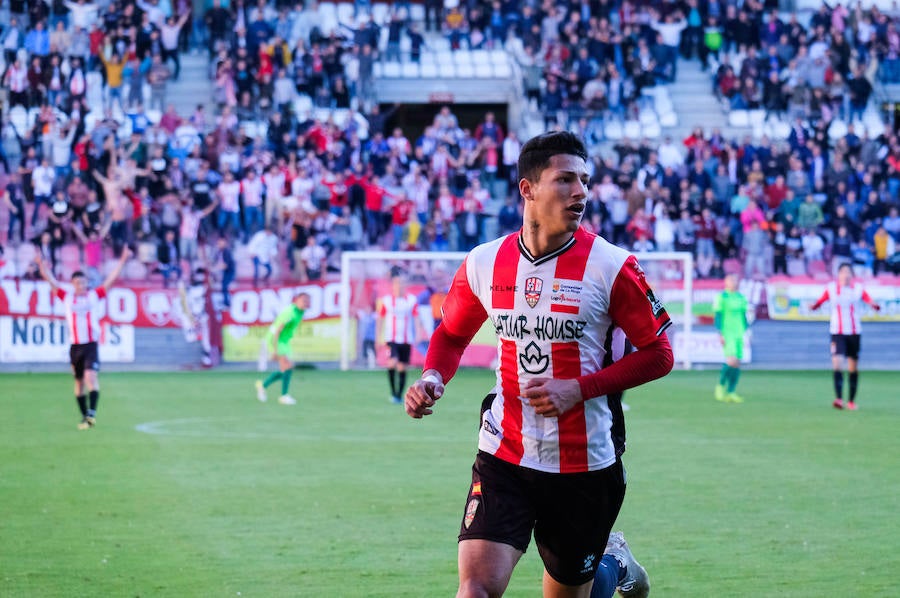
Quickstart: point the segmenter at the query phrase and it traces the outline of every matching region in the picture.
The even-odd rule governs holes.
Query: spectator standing
[[[266,272],[262,282],[267,283],[272,273],[272,267],[271,262],[278,254],[278,239],[268,224],[263,229],[255,233],[250,239],[248,246],[248,254],[252,257],[254,268],[253,285],[258,287],[259,279],[259,271],[262,267]]]

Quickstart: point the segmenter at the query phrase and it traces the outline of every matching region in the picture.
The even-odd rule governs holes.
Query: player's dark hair
[[[533,182],[539,180],[541,173],[548,165],[551,158],[555,155],[574,155],[587,161],[588,157],[586,148],[582,140],[573,133],[566,131],[555,131],[541,134],[532,138],[523,145],[518,160],[518,176]]]
[[[80,270],[77,270],[72,273],[71,278],[73,280],[77,278],[86,278],[86,276],[84,272]]]

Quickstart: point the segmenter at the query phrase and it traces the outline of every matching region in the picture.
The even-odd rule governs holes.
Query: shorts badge
[[[468,504],[465,515],[464,520],[464,525],[466,529],[469,529],[473,521],[480,502],[477,498],[472,498]]]

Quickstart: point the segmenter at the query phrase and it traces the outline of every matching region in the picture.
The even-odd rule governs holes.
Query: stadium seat
[[[506,64],[510,61],[510,56],[505,50],[499,49],[495,49],[490,51],[489,52],[491,62],[496,65],[501,64]]]
[[[305,119],[309,115],[313,109],[313,103],[311,98],[306,94],[299,94],[294,101],[294,111],[297,116]]]
[[[435,52],[436,61],[439,65],[450,64],[455,64],[454,53],[448,49],[444,50],[439,50]]]
[[[401,65],[401,73],[403,77],[408,78],[420,78],[420,71],[419,64],[414,62],[406,62]]]
[[[475,76],[479,78],[490,78],[494,77],[494,72],[491,64],[487,62],[476,62],[474,66]]]
[[[447,63],[442,63],[438,63],[439,76],[444,79],[453,79],[457,77],[456,69],[455,65],[451,62]]]
[[[661,135],[661,128],[659,123],[654,123],[648,124],[643,124],[641,130],[643,136],[650,139],[658,139]]]
[[[438,78],[438,68],[437,64],[433,63],[421,63],[420,68],[421,78]]]
[[[675,127],[678,125],[678,119],[677,114],[673,111],[660,114],[659,118],[659,122],[660,126],[668,128]]]
[[[745,128],[750,126],[750,123],[748,111],[744,110],[732,110],[728,116],[728,122],[730,126],[735,127]]]
[[[354,11],[354,7],[353,3],[339,2],[336,6],[336,18],[339,24],[353,26],[356,22],[353,15]]]
[[[20,136],[24,136],[28,129],[28,115],[26,110],[22,106],[16,105],[9,110],[9,118],[10,122],[15,128],[17,132]]]
[[[474,62],[473,57],[471,52],[466,50],[461,49],[455,52],[451,52],[454,63],[458,65],[467,64],[473,64]]]
[[[451,48],[450,43],[448,39],[444,37],[437,37],[429,41],[429,46],[433,51],[438,52],[450,52]]]
[[[373,65],[373,73],[374,77],[382,77],[383,75],[383,64],[385,63],[379,62],[375,62]]]
[[[765,121],[765,110],[748,110],[748,117],[750,125],[754,127],[763,125]]]
[[[639,121],[631,120],[625,122],[624,129],[624,136],[633,139],[639,139],[641,135],[641,126]]]
[[[511,66],[507,61],[503,63],[494,63],[493,65],[494,77],[504,79],[509,79],[513,77],[513,70]]]
[[[161,118],[162,114],[160,110],[154,109],[147,109],[146,112],[147,119],[154,125],[158,124]]]
[[[423,51],[420,56],[420,63],[424,65],[425,64],[437,64],[437,57],[435,53],[430,51]]]
[[[491,57],[490,53],[486,50],[471,50],[470,53],[471,57],[471,61],[475,64],[487,64],[491,62]]]
[[[458,64],[456,69],[457,77],[464,78],[473,78],[475,75],[475,71],[474,67],[470,64]]]
[[[610,140],[620,140],[623,136],[623,127],[621,123],[617,120],[612,120],[607,122],[604,128],[604,133],[606,138]]]
[[[387,62],[383,63],[382,76],[386,78],[399,78],[401,75],[401,69],[399,63]]]
[[[375,23],[382,25],[387,23],[389,19],[389,13],[390,9],[389,5],[385,3],[376,2],[372,4],[371,13],[374,18]]]
[[[791,129],[790,125],[780,120],[769,122],[767,129],[767,135],[773,140],[787,140],[790,135]]]
[[[258,134],[258,124],[254,121],[240,121],[239,124],[239,128],[243,130],[245,136],[250,139],[255,139]]]
[[[642,126],[653,125],[658,124],[658,118],[656,113],[652,110],[642,110],[639,114],[639,121]]]
[[[847,132],[847,125],[843,121],[839,119],[832,120],[832,122],[828,130],[829,137],[832,141],[836,141],[841,138],[845,136]]]
[[[421,22],[425,20],[425,13],[423,4],[416,3],[409,5],[409,17],[411,21],[416,22]]]

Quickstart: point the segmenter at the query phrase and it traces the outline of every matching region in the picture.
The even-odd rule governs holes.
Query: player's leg
[[[591,591],[591,598],[612,598],[617,588],[622,596],[628,598],[644,598],[649,594],[650,586],[646,571],[634,557],[622,533],[613,531],[609,536],[606,548],[594,579],[594,585]]]
[[[849,394],[848,399],[847,408],[851,410],[857,410],[856,397],[858,386],[859,373],[858,370],[858,357],[850,357],[848,354],[847,361]]]
[[[844,405],[843,398],[843,361],[846,350],[843,335],[832,335],[831,347],[832,359],[832,371],[835,396],[832,405],[838,409],[843,409]]]
[[[82,419],[78,425],[78,429],[86,429],[89,427],[84,419],[87,417],[87,396],[85,395],[84,380],[84,365],[79,349],[75,344],[70,347],[70,361],[73,373],[74,383],[74,392]]]
[[[727,397],[729,401],[738,403],[743,402],[743,398],[736,394],[736,388],[739,381],[741,371],[740,368],[740,360],[742,352],[739,340],[734,340],[732,348],[732,355],[728,357],[727,362],[730,369],[730,375],[727,388]]]
[[[279,354],[279,369],[281,373],[281,385],[282,393],[279,399],[279,403],[287,405],[292,405],[296,403],[296,400],[290,396],[289,391],[293,370],[293,362],[290,360],[285,351],[285,354]]]
[[[721,367],[719,379],[718,383],[715,388],[714,394],[714,398],[719,401],[725,401],[727,385],[730,377],[730,367],[726,360]]]
[[[406,380],[406,371],[410,361],[411,349],[411,345],[407,344],[400,344],[397,348],[397,382],[393,397],[395,403],[400,403],[405,390]]]
[[[89,368],[84,371],[84,385],[88,392],[88,406],[85,421],[92,427],[95,423],[96,415],[98,406],[100,389],[98,375],[97,369]]]
[[[395,403],[400,394],[397,393],[396,382],[396,371],[398,359],[397,350],[397,343],[388,343],[390,354],[387,364],[387,371],[391,395],[391,401]]]
[[[573,597],[590,595],[599,564],[606,558],[605,569],[614,579],[612,590],[626,583],[626,566],[615,561],[614,556],[604,557],[611,529],[620,510],[625,493],[625,474],[621,460],[602,470],[566,475],[550,474],[538,474],[541,500],[538,507],[534,538],[545,567],[543,582],[544,596]],[[566,496],[566,509],[559,509],[559,499]],[[601,587],[598,591],[610,591]],[[607,581],[601,575],[601,582]]]
[[[478,539],[460,541],[458,549],[459,584],[457,598],[500,597],[507,587],[514,568],[523,552],[508,544]]]

